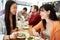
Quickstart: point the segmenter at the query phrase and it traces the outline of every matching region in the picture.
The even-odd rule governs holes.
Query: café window
[[[48,2],[48,4],[54,5],[55,7],[56,12],[60,12],[60,1],[56,1],[52,2]]]
[[[0,10],[2,10],[2,6],[3,2],[4,1],[0,0]]]
[[[60,1],[55,1],[54,4],[55,8],[57,12],[60,12]]]

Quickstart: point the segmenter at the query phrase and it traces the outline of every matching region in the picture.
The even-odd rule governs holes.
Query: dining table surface
[[[25,34],[25,40],[29,40],[28,38],[30,37],[34,38],[30,40],[45,40],[42,38],[41,38],[40,34],[39,36],[34,36],[33,32],[32,25],[28,25],[28,21],[18,21],[17,23],[18,29],[18,33],[21,33]],[[20,37],[18,36],[16,40],[22,40],[24,39],[20,39],[24,37]],[[22,34],[18,34],[20,35]],[[14,40],[15,40],[15,39],[14,38]]]

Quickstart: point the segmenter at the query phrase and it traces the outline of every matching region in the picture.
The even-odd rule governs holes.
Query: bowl
[[[17,40],[25,40],[27,38],[21,37],[17,37]]]

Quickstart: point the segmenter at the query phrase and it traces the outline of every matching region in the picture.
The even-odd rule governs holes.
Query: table
[[[19,31],[25,33],[26,37],[26,39],[24,40],[28,40],[28,37],[34,36],[32,37],[37,38],[40,40],[44,40],[39,36],[39,38],[33,35],[32,28],[32,26],[29,26],[29,28],[19,28]],[[33,38],[33,40],[34,40],[34,39]]]
[[[24,40],[28,40],[26,39],[30,36],[34,36],[32,30],[32,26],[27,24],[29,23],[27,21],[23,22],[21,21],[16,22],[19,24],[17,25],[18,27],[19,32],[24,32],[25,33],[27,38]],[[40,36],[40,40],[44,40],[41,38]]]

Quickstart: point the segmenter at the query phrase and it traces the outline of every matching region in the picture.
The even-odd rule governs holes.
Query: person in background
[[[17,19],[20,20],[28,20],[27,8],[25,7],[24,6],[23,10],[17,13]]]
[[[4,14],[0,16],[0,40],[5,40],[16,39],[18,34],[16,24],[16,16],[17,6],[16,2],[12,1],[7,1],[5,5],[5,9],[4,12],[5,10]],[[2,16],[2,17],[1,18],[1,16]]]
[[[56,14],[55,10],[54,9],[53,5],[47,4],[45,4],[40,7],[40,12],[42,20],[36,25],[34,27],[33,26],[34,32],[35,30],[34,35],[38,35],[38,32],[37,34],[36,30],[41,29],[41,35],[44,39],[47,38],[49,39],[47,40],[60,40],[60,22],[57,17]]]
[[[29,25],[35,26],[35,25],[39,23],[40,20],[41,22],[41,17],[39,13],[38,12],[38,6],[34,5],[31,7],[31,11],[29,16],[29,20],[27,21],[29,21]]]

